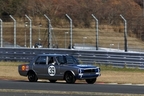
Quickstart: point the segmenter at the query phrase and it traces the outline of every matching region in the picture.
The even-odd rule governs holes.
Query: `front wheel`
[[[37,82],[38,79],[35,73],[33,72],[29,72],[28,75],[28,80],[31,82]]]
[[[86,82],[89,84],[94,84],[95,83],[97,78],[92,78],[94,79],[86,79]]]
[[[70,84],[75,83],[76,79],[74,75],[73,76],[72,72],[66,72],[65,77],[66,84],[67,83],[72,83]]]

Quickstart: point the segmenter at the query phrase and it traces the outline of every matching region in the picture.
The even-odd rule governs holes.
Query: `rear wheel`
[[[93,78],[91,79],[86,79],[86,82],[89,84],[94,84],[95,83],[97,78]]]
[[[73,76],[72,72],[66,72],[65,77],[66,84],[67,83],[72,83],[70,84],[75,83],[76,79],[74,75]]]
[[[29,72],[28,75],[28,80],[31,82],[37,82],[38,79],[35,73],[33,72]]]
[[[48,80],[52,83],[54,83],[58,80]]]

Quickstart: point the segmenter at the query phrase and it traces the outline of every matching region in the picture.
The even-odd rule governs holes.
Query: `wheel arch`
[[[35,71],[33,70],[29,70],[27,73],[27,75],[32,72],[33,73],[37,75]]]
[[[74,72],[75,71],[69,70],[65,71],[64,74],[63,79],[65,79],[65,76],[67,72],[71,72],[74,76],[76,76]]]

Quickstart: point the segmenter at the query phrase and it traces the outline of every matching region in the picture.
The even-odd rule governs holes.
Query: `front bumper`
[[[102,76],[101,75],[99,72],[95,73],[91,74],[93,73],[82,74],[84,73],[80,73],[75,77],[78,79],[84,79],[97,78],[98,76]]]

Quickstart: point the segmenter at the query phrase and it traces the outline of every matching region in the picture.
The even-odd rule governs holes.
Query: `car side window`
[[[58,56],[56,57],[59,63],[62,64],[79,64],[77,60],[72,56]]]
[[[66,64],[67,62],[66,63],[66,58],[63,56],[58,56],[56,57],[59,63],[62,64]]]
[[[79,64],[78,60],[72,56],[66,56],[67,60],[66,58],[68,64]]]
[[[37,64],[46,65],[47,57],[45,56],[39,56],[35,62],[35,64]]]
[[[75,63],[72,57],[71,56],[67,56],[66,59],[68,64],[74,64]]]

